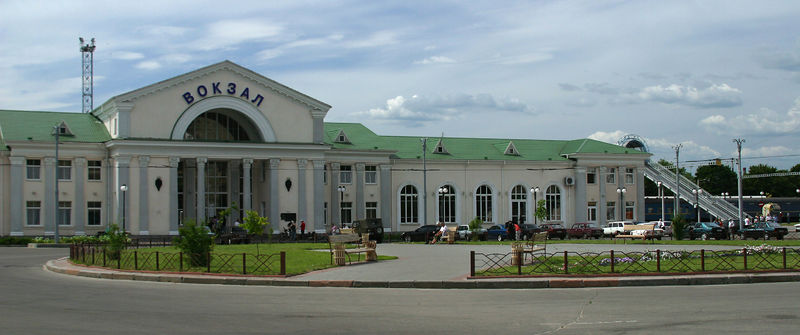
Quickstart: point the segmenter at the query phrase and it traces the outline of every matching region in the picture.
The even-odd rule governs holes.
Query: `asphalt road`
[[[800,320],[797,301],[800,297],[800,283],[751,284],[746,285],[639,287],[591,289],[465,290],[374,289],[238,286],[182,284],[93,279],[52,273],[42,269],[43,262],[66,255],[63,249],[0,248],[0,334],[257,334],[270,333],[293,334],[325,333],[372,334],[442,333],[447,334],[499,333],[506,334],[779,334],[796,333]]]

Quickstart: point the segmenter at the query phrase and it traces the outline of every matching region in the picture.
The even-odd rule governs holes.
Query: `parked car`
[[[571,228],[567,229],[567,234],[569,238],[594,238],[599,239],[603,234],[603,229],[600,228],[591,223],[574,223]]]
[[[523,240],[530,240],[533,236],[533,235],[537,233],[542,232],[542,228],[538,226],[535,224],[521,224],[520,226],[522,229],[522,236]]]
[[[487,236],[487,240],[496,240],[501,241],[507,239],[508,239],[508,233],[505,227],[500,225],[494,225],[487,229],[486,236]]]
[[[650,240],[655,239],[661,240],[664,235],[664,229],[659,228],[658,222],[647,222],[649,223],[633,225],[633,228],[627,228],[632,229],[629,234],[636,235],[644,235],[646,239]],[[635,229],[640,225],[647,225],[642,227],[642,229]]]
[[[413,231],[408,231],[401,234],[401,240],[407,242],[424,241],[428,241],[432,239],[434,235],[440,228],[435,225],[425,225],[418,228]]]
[[[796,224],[794,225],[795,231],[796,232],[800,232],[800,224]]]
[[[603,234],[607,236],[613,236],[624,232],[624,225],[633,225],[634,223],[630,221],[612,221],[607,223],[605,227],[603,227]]]
[[[726,234],[724,229],[715,223],[711,222],[695,222],[697,223],[686,225],[685,232],[691,241],[697,238],[702,240],[706,240],[710,238],[713,238],[718,240],[727,238]]]
[[[466,240],[472,239],[471,238],[474,233],[477,233],[480,238],[483,238],[484,233],[487,231],[485,228],[478,228],[476,232],[471,231],[469,227],[469,225],[458,225],[456,231],[456,235],[457,239]]]
[[[739,231],[739,236],[743,239],[751,238],[756,239],[764,238],[765,239],[773,237],[781,241],[788,233],[788,229],[775,222],[758,222],[745,227]]]
[[[548,234],[548,239],[559,238],[562,240],[566,238],[567,234],[566,228],[562,225],[558,223],[549,223],[541,225],[542,231],[546,231]]]
[[[382,243],[384,229],[382,225],[382,219],[378,218],[372,218],[370,219],[366,219],[356,220],[352,223],[352,227],[355,232],[359,234],[368,233],[370,234],[370,239],[374,240],[378,243]]]

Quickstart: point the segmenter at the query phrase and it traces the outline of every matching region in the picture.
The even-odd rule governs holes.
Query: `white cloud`
[[[699,144],[693,141],[684,141],[679,143],[669,140],[661,138],[654,138],[640,137],[647,145],[649,152],[653,154],[656,159],[661,158],[674,161],[674,147],[679,144],[681,145],[680,153],[681,161],[703,159],[717,158],[722,156],[719,152],[706,145]],[[608,143],[615,144],[622,138],[631,133],[621,130],[607,132],[603,131],[598,131],[588,136],[588,138]]]
[[[422,60],[416,61],[415,60],[414,64],[420,64],[424,65],[442,63],[453,63],[456,61],[446,56],[433,56]]]
[[[155,61],[144,61],[139,63],[135,66],[137,69],[146,70],[156,70],[160,68],[161,68],[161,64],[159,62]]]
[[[772,156],[785,155],[788,153],[793,153],[794,150],[786,147],[778,145],[779,146],[766,146],[758,148],[753,149],[745,146],[742,147],[742,155],[745,157],[755,157]],[[732,154],[736,155],[739,153],[735,152]]]
[[[115,59],[124,60],[136,60],[144,58],[144,54],[138,52],[120,51],[116,51],[118,52],[112,52],[111,57]]]
[[[194,42],[195,47],[199,50],[229,49],[246,42],[258,42],[276,39],[284,30],[283,26],[258,20],[225,20],[214,22],[208,25],[204,37]]]
[[[695,87],[678,85],[674,84],[664,87],[660,86],[662,85],[646,87],[638,93],[638,97],[645,101],[652,101],[670,104],[680,104],[704,108],[717,108],[738,106],[742,104],[741,91],[724,83],[719,85],[714,84],[704,89],[699,89]]]
[[[800,97],[794,101],[794,105],[788,110],[786,114],[780,114],[767,108],[763,108],[754,113],[732,117],[726,117],[722,115],[712,115],[700,121],[700,125],[706,129],[714,132],[718,134],[734,134],[738,135],[751,134],[789,134],[796,133],[800,127]]]
[[[398,43],[398,33],[393,31],[380,31],[375,33],[374,33],[364,39],[349,41],[343,44],[345,47],[352,48],[370,48],[377,47],[394,44]]]
[[[469,113],[490,113],[499,112],[532,113],[534,109],[515,98],[496,98],[489,94],[457,94],[444,96],[424,96],[414,95],[409,98],[399,96],[387,100],[385,108],[373,108],[367,111],[355,113],[353,115],[372,119],[405,121],[411,124],[418,125],[422,122],[436,120],[448,120],[457,119]]]

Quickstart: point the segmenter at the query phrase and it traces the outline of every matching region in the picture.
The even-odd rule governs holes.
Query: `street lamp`
[[[694,206],[696,210],[697,220],[697,222],[700,222],[700,215],[699,200],[699,196],[702,192],[702,189],[696,188],[698,189],[692,189],[692,192],[695,196],[695,202]]]
[[[59,168],[58,164],[59,160],[59,141],[60,129],[59,125],[54,126],[55,144],[55,162],[56,166],[55,171],[55,199],[54,203],[55,209],[55,228],[54,235],[55,243],[60,243],[59,230],[59,191]]]
[[[126,192],[128,188],[126,184],[124,184],[120,186],[120,190],[122,193],[122,228],[124,234],[126,231],[126,215],[125,211],[126,203]]]
[[[540,190],[541,189],[537,186],[535,187],[531,187],[530,191],[534,196],[534,224],[537,224],[537,222],[538,216],[537,218],[538,210],[538,201],[537,197]]]
[[[342,218],[342,213],[343,194],[346,190],[346,188],[344,185],[341,185],[337,186],[337,189],[340,193],[340,200],[339,204],[340,216],[340,221],[339,223],[341,227],[343,225]]]
[[[765,194],[765,192],[764,191],[760,191],[759,193],[761,197],[762,195],[762,198]]]
[[[444,213],[440,213],[441,222],[446,223],[449,216],[449,212],[447,209],[447,205],[448,203],[446,195],[449,193],[449,189],[447,186],[443,186],[438,189],[438,191],[441,196],[443,205],[440,210],[444,211]]]
[[[625,214],[624,199],[624,195],[627,191],[625,187],[618,187],[616,191],[620,196],[620,211],[621,215],[620,216],[620,220],[625,220]]]
[[[658,195],[661,201],[661,220],[663,223],[665,215],[664,208],[664,200],[662,187],[663,183],[660,181],[657,182],[658,188]]]

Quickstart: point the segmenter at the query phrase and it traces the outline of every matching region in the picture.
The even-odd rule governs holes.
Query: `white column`
[[[136,191],[139,196],[138,207],[139,205],[139,217],[138,219],[139,235],[149,235],[149,217],[148,194],[148,173],[150,158],[149,156],[139,156],[139,183]]]
[[[252,167],[253,159],[246,158],[242,160],[243,186],[243,203],[241,206],[242,210],[252,210],[252,194],[251,183]]]
[[[170,202],[169,211],[170,209],[169,218],[169,235],[179,235],[178,226],[179,217],[178,208],[179,208],[178,201],[178,169],[180,158],[178,157],[169,157],[169,192]],[[185,183],[186,179],[184,179],[184,187]]]
[[[196,192],[196,211],[197,215],[196,219],[198,224],[203,224],[206,218],[206,210],[205,206],[206,202],[205,197],[205,177],[207,158],[205,157],[199,157],[195,159],[197,163],[196,172],[196,183],[197,187]]]

